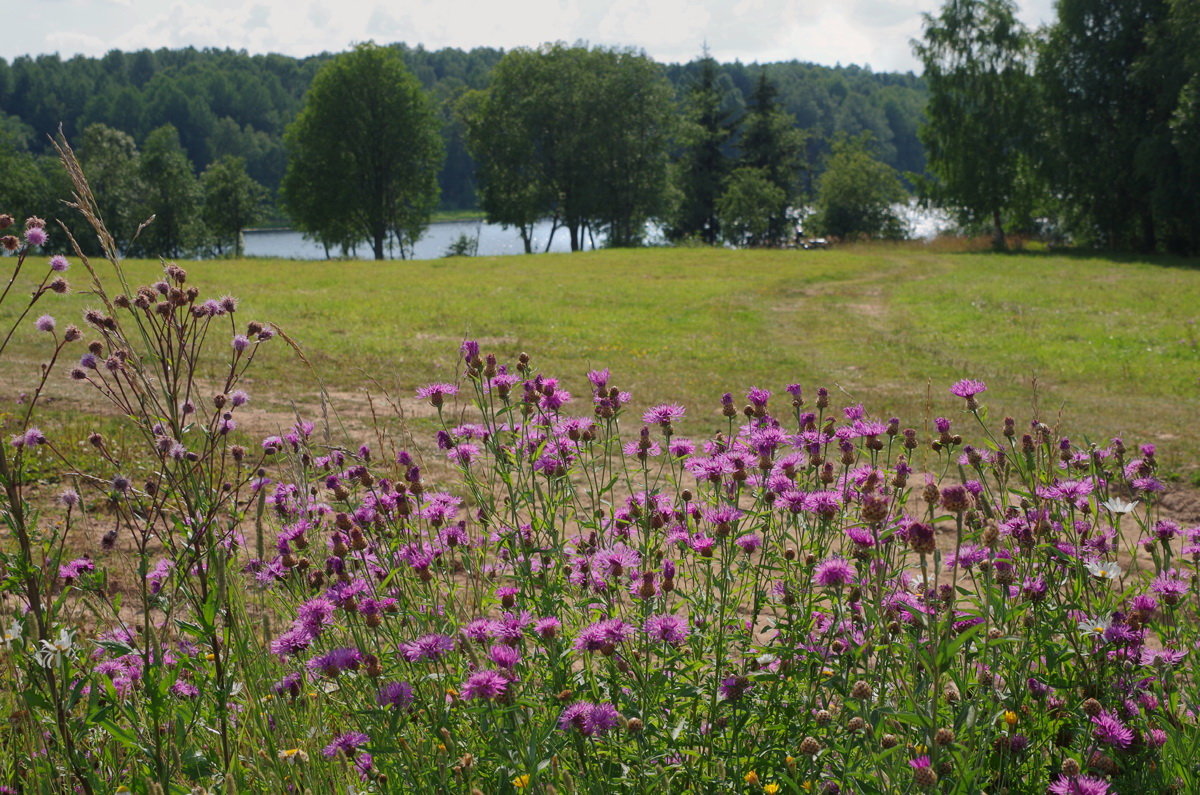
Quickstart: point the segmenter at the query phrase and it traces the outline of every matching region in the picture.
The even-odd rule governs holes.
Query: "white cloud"
[[[490,46],[508,48],[558,41],[641,47],[660,60],[687,61],[697,56],[705,42],[720,60],[765,61],[797,59],[822,63],[868,63],[876,70],[917,69],[908,41],[921,33],[921,12],[938,12],[941,0],[630,0],[395,0],[257,0],[250,6],[239,0],[124,0],[47,0],[23,4],[6,15],[11,27],[27,34],[0,40],[0,57],[43,52],[101,54],[111,48],[222,47],[300,55],[342,50],[357,41],[404,42],[429,48]],[[1026,0],[1020,17],[1032,26],[1053,20],[1053,0]]]
[[[45,35],[45,40],[49,51],[61,53],[65,58],[75,54],[98,56],[111,49],[104,40],[99,37],[86,33],[70,31],[56,30]]]

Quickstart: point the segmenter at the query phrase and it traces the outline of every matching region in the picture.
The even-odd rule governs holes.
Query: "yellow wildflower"
[[[1010,728],[1015,726],[1018,721],[1018,716],[1014,711],[1006,710],[1003,715],[1003,721]]]
[[[780,785],[776,783],[771,783],[763,786],[763,791],[768,795],[774,795],[780,791]]]
[[[747,784],[751,785],[755,785],[759,783],[759,778],[757,772],[752,770],[748,772],[744,775],[744,780]]]
[[[531,774],[523,774],[512,779],[511,784],[518,789],[523,789],[529,786],[531,778]]]

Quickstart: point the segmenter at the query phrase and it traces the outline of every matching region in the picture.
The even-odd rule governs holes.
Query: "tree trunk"
[[[568,222],[568,227],[570,238],[570,249],[573,253],[579,251],[580,243],[580,225],[576,222]]]
[[[998,251],[1002,251],[1006,249],[1006,241],[1005,234],[1003,229],[1000,211],[997,209],[993,211],[993,231],[992,244],[994,249]]]
[[[521,225],[519,229],[524,248],[524,253],[528,254],[532,254],[532,226]],[[477,238],[477,245],[478,243],[478,236]]]
[[[385,260],[385,253],[384,248],[386,233],[382,231],[377,231],[373,236],[373,242],[374,260]]]

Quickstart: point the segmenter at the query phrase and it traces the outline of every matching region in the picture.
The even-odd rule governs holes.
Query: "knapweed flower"
[[[1093,732],[1093,737],[1100,742],[1119,748],[1127,748],[1133,741],[1133,731],[1124,725],[1114,712],[1104,711],[1090,719],[1094,725]]]
[[[584,701],[580,701],[567,706],[559,720],[559,728],[563,730],[577,729],[585,736],[594,737],[603,735],[618,725],[620,716],[614,705],[607,703],[596,704]]]
[[[379,706],[402,710],[411,705],[414,699],[414,692],[412,688],[407,682],[396,681],[384,684],[379,690],[376,697],[376,702]]]
[[[648,424],[658,424],[665,427],[670,426],[673,422],[677,422],[683,418],[686,412],[685,407],[678,404],[662,404],[649,409],[643,416],[643,421]]]
[[[46,443],[46,438],[42,432],[37,427],[30,427],[24,433],[12,436],[10,440],[12,446],[19,449],[41,445]]]
[[[356,671],[363,659],[363,654],[356,648],[344,647],[334,649],[327,653],[311,659],[307,665],[309,669],[329,677],[335,677],[341,673],[349,670]]]
[[[718,694],[721,700],[729,702],[737,702],[742,696],[752,685],[751,681],[746,676],[737,676],[731,675],[721,680],[718,689]]]
[[[686,621],[680,617],[670,614],[662,614],[649,616],[643,624],[643,630],[651,639],[677,646],[686,641],[689,631]]]
[[[908,763],[913,772],[913,779],[915,784],[920,788],[928,788],[934,786],[937,782],[938,777],[932,767],[930,757],[923,755],[910,760]]]
[[[436,660],[446,655],[454,649],[453,641],[450,637],[440,634],[430,634],[421,637],[414,641],[401,644],[400,651],[403,657],[410,662],[419,662],[425,660]]]
[[[35,322],[35,327],[40,331],[48,333],[54,332],[56,325],[55,319],[51,315],[47,314],[39,317]]]
[[[59,577],[68,583],[70,583],[78,578],[81,574],[95,570],[95,564],[89,557],[82,557],[59,566]]]
[[[501,644],[497,644],[490,647],[487,655],[489,660],[494,664],[503,669],[511,669],[519,663],[520,659],[520,652],[512,646]]]
[[[41,246],[47,242],[48,236],[44,228],[40,226],[31,226],[25,230],[24,236],[27,242],[33,246]]]
[[[747,554],[751,554],[757,550],[762,544],[761,538],[755,534],[745,534],[735,539],[735,544]]]
[[[52,271],[59,272],[64,272],[68,270],[69,266],[69,262],[65,256],[61,255],[55,255],[49,259],[49,266]]]
[[[561,628],[561,621],[553,616],[547,617],[539,618],[534,625],[534,630],[537,635],[544,639],[554,638]]]
[[[574,645],[574,650],[591,652],[605,650],[610,650],[618,644],[628,639],[632,631],[632,626],[619,619],[607,619],[595,622],[581,630],[577,636]]]
[[[431,383],[417,389],[416,394],[417,398],[429,401],[432,406],[439,408],[444,405],[445,398],[455,396],[458,392],[458,386],[446,383]]]
[[[332,757],[341,752],[348,756],[352,756],[357,748],[368,743],[370,739],[367,734],[360,732],[349,732],[335,736],[332,742],[323,749],[322,754],[327,757]]]
[[[750,404],[755,408],[760,410],[765,409],[771,394],[769,390],[757,387],[752,387],[747,393],[746,397]]]
[[[986,384],[980,381],[968,379],[962,379],[951,386],[950,390],[952,394],[962,398],[969,399],[987,390]]]
[[[1187,593],[1189,589],[1188,581],[1177,569],[1170,569],[1157,576],[1151,584],[1151,589],[1166,604],[1170,606],[1178,604]]]
[[[822,587],[839,588],[845,585],[852,584],[855,580],[855,569],[848,561],[839,557],[834,557],[825,560],[818,564],[813,575],[813,582]]]
[[[490,700],[501,697],[506,693],[509,681],[506,677],[494,670],[481,670],[470,675],[460,688],[460,695],[463,700],[481,699]]]
[[[1108,795],[1110,791],[1108,781],[1102,778],[1081,775],[1075,776],[1060,775],[1056,780],[1049,785],[1048,790],[1049,795]]]

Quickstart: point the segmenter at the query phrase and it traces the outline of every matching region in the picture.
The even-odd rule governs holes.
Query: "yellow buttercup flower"
[[[531,778],[531,774],[523,774],[512,779],[511,784],[518,789],[523,789],[529,786]]]
[[[763,786],[763,791],[768,795],[774,795],[780,791],[780,785],[776,783],[771,783]]]
[[[749,771],[744,776],[744,780],[747,784],[754,785],[759,784],[759,779],[758,775],[756,771]]]

